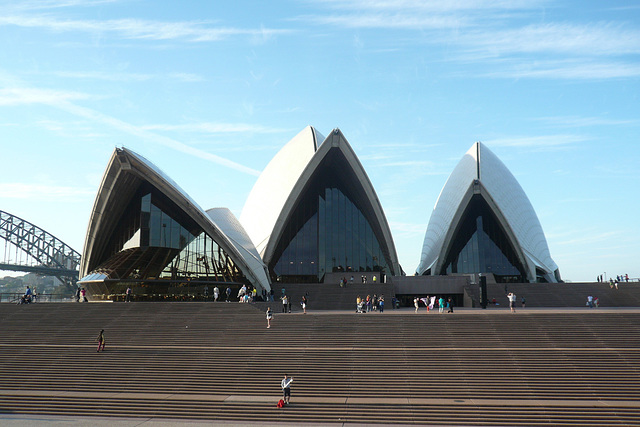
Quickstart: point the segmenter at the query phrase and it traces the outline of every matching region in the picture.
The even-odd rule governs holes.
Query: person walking
[[[385,296],[381,295],[378,300],[379,310],[380,313],[383,313],[384,309],[384,297]]]
[[[32,291],[28,285],[24,294],[24,298],[27,303],[31,303],[32,301]]]
[[[97,352],[104,351],[105,345],[104,329],[102,329],[99,334],[97,338],[98,345]]]
[[[219,297],[219,294],[220,292],[218,287],[216,285],[213,290],[214,302],[218,302],[217,301]]]
[[[447,301],[448,310],[447,313],[452,313],[454,312],[453,307],[453,302],[451,297],[449,297]]]
[[[445,301],[443,297],[441,297],[438,299],[439,307],[439,313],[443,313],[444,311],[444,309]]]
[[[125,302],[131,302],[131,297],[132,291],[131,287],[129,287],[126,289],[126,293]]]
[[[416,297],[415,296],[413,303],[414,301],[414,306],[415,308],[414,313],[418,313],[419,307],[419,299]]]
[[[286,295],[284,295],[281,299],[283,304],[282,311],[284,313],[288,312],[287,311],[288,305],[288,299]]]
[[[227,287],[225,293],[226,291],[226,301],[228,304],[229,300],[231,293],[231,288],[229,287]]]
[[[270,323],[272,318],[272,312],[270,307],[268,307],[266,313],[267,324],[267,328],[269,328],[271,327]]]
[[[510,311],[513,313],[517,312],[515,310],[516,296],[515,294],[510,292],[507,296],[509,301]]]
[[[302,297],[301,304],[303,310],[303,314],[306,314],[307,300],[306,296],[303,295]]]
[[[285,374],[284,373],[284,378],[281,382],[281,386],[283,391],[283,398],[286,404],[288,405],[290,401],[291,383],[293,381],[293,377],[289,377]]]

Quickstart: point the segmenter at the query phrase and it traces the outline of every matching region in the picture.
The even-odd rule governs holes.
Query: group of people
[[[290,297],[285,294],[281,298],[283,304],[282,309],[282,313],[291,313],[291,301]],[[271,321],[273,318],[273,312],[271,307],[267,307],[266,314],[267,328],[271,328]],[[303,295],[300,302],[302,310],[303,310],[303,314],[306,314],[307,305],[308,303],[308,299],[306,295]]]
[[[34,287],[33,291],[29,286],[27,286],[24,294],[19,298],[18,303],[19,304],[28,304],[33,302],[33,303],[37,302],[37,293]]]
[[[238,293],[237,297],[238,297],[240,303],[252,303],[255,299],[255,295],[258,293],[254,287],[253,290],[249,289],[246,285],[244,285],[239,289]]]
[[[598,308],[599,306],[599,298],[590,294],[587,297],[586,307],[587,306],[590,308],[594,308],[594,307]]]
[[[379,311],[381,314],[384,310],[384,298],[383,294],[378,297],[375,293],[372,298],[369,294],[364,299],[359,295],[357,296],[356,301],[356,313],[364,313],[374,311]]]
[[[621,275],[617,275],[615,279],[615,283],[613,277],[608,280],[610,284],[614,283],[616,284],[616,290],[617,288],[617,284],[621,282],[625,282],[628,283],[629,281],[629,275],[627,274],[623,274]],[[597,278],[597,282],[603,283],[607,280],[606,279],[603,275],[598,275]]]
[[[282,308],[282,313],[291,313],[291,297],[283,293],[283,296],[279,299],[281,299],[283,305]],[[303,311],[303,314],[306,314],[306,311],[308,303],[308,298],[306,294],[301,297],[301,299],[300,304]]]
[[[418,314],[420,301],[426,306],[428,313],[435,308],[437,302],[439,313],[444,313],[445,309],[447,310],[447,313],[454,313],[454,308],[453,310],[454,304],[452,298],[450,297],[446,299],[442,296],[438,298],[435,296],[427,296],[422,298],[418,297],[414,297],[413,303],[415,308],[414,312]]]
[[[88,300],[86,296],[86,289],[83,287],[78,287],[77,291],[76,289],[76,294],[75,296],[76,302],[88,302]]]

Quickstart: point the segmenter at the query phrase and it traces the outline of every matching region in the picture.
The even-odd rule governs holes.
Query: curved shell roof
[[[242,226],[234,214],[227,208],[213,208],[206,211],[210,218],[227,237],[242,256],[253,273],[262,283],[269,283],[268,276],[266,267],[251,240]]]
[[[431,216],[425,236],[418,273],[422,274],[429,269],[438,270],[445,255],[447,236],[451,234],[449,230],[457,225],[454,223],[457,213],[464,209],[463,202],[475,180],[478,180],[486,194],[492,201],[500,217],[506,221],[508,227],[517,241],[515,243],[524,255],[529,275],[529,280],[536,280],[536,266],[545,271],[547,280],[555,283],[554,272],[558,269],[551,257],[543,230],[535,211],[523,189],[505,165],[484,144],[477,142],[466,153],[455,168],[442,189]]]
[[[263,252],[263,259],[265,264],[269,264],[275,248],[290,217],[298,200],[317,169],[332,150],[338,150],[353,172],[365,194],[373,216],[371,226],[379,231],[382,238],[379,242],[388,258],[392,271],[397,275],[401,271],[392,237],[384,211],[372,185],[363,167],[352,148],[340,130],[335,128],[318,148],[292,187],[275,223]]]
[[[244,226],[249,236],[255,245],[258,252],[262,255],[278,218],[294,186],[307,165],[315,153],[320,142],[324,140],[324,136],[311,126],[307,126],[284,146],[273,158],[265,168],[257,180],[246,201],[239,220]]]
[[[245,259],[244,246],[235,243],[223,232],[225,228],[235,232],[231,225],[233,221],[221,215],[220,226],[173,181],[158,168],[146,159],[134,152],[125,148],[116,148],[113,153],[102,180],[90,218],[84,246],[80,277],[84,276],[97,266],[104,246],[116,226],[117,218],[114,213],[119,212],[127,206],[140,181],[147,181],[162,192],[186,213],[223,248],[244,273],[251,282],[257,286],[270,290],[270,286],[267,276],[258,274],[259,270],[255,265],[255,259]],[[239,233],[235,235],[240,243]]]

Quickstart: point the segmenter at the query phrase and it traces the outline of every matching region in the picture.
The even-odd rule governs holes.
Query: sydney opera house
[[[473,145],[456,166],[442,190],[429,220],[417,273],[427,275],[476,274],[493,274],[497,282],[560,282],[559,269],[551,258],[543,230],[531,203],[516,179],[501,161],[483,144],[478,142]]]
[[[330,273],[349,275],[371,272],[382,281],[404,275],[398,260],[390,228],[374,188],[357,156],[340,130],[335,128],[326,138],[311,126],[305,128],[279,151],[260,175],[247,199],[239,220],[226,208],[203,210],[174,182],[145,158],[125,148],[116,148],[108,163],[91,214],[84,246],[79,285],[85,286],[95,298],[113,299],[131,286],[137,296],[150,299],[175,299],[182,295],[205,294],[215,287],[237,289],[244,284],[269,293],[273,283],[324,283]],[[461,160],[445,184],[429,221],[417,275],[428,276],[488,274],[499,282],[555,282],[560,280],[558,269],[551,258],[540,223],[524,191],[501,161],[481,143],[476,143]]]

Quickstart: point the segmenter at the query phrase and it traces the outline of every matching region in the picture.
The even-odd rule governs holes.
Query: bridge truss
[[[54,276],[68,286],[74,286],[78,279],[78,272],[81,255],[59,239],[44,230],[29,222],[11,214],[0,210],[0,239],[4,239],[4,253],[3,258],[0,262],[0,270],[31,272],[41,275]]]

